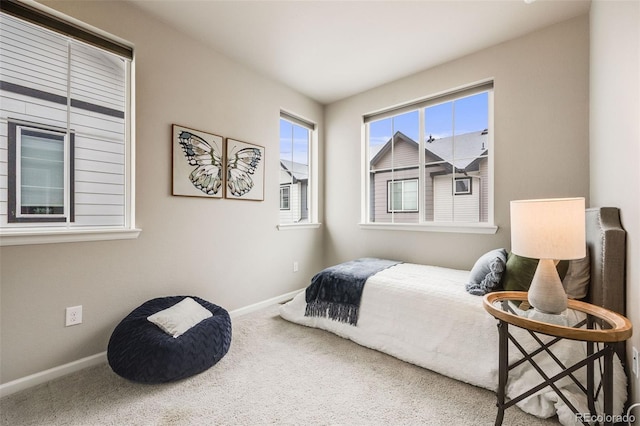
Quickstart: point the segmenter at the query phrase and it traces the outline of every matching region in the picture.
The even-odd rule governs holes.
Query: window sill
[[[135,239],[139,236],[141,229],[98,229],[94,228],[90,229],[52,229],[5,229],[0,232],[0,246],[28,245],[35,244],[65,243],[76,242]]]
[[[491,234],[495,234],[499,230],[497,226],[489,224],[458,224],[450,223],[416,224],[402,224],[380,223],[361,223],[359,228],[370,230],[383,230],[406,231],[438,232],[455,233]]]
[[[322,223],[295,223],[293,224],[281,224],[277,225],[277,229],[281,231],[288,230],[311,229],[316,229],[320,228],[321,224]]]

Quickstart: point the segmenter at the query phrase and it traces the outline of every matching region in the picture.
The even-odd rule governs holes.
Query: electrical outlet
[[[299,268],[298,262],[296,261],[294,261],[293,264],[293,272],[298,272]]]
[[[66,317],[65,326],[77,325],[82,323],[82,305],[78,305],[80,306],[68,307],[66,309]]]
[[[636,378],[640,377],[639,376],[639,356],[638,351],[634,346],[632,349],[632,371]]]

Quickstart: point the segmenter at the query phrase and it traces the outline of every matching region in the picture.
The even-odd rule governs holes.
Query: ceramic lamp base
[[[530,287],[528,293],[528,300],[531,305],[541,312],[552,314],[559,314],[567,309],[567,297],[553,260],[549,259],[540,259]]]

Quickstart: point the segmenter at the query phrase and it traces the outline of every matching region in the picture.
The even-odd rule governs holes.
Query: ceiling
[[[590,0],[540,0],[527,3],[522,0],[492,0],[336,1],[294,1],[128,0],[180,31],[209,45],[215,50],[324,104],[332,102],[553,24],[589,12]]]

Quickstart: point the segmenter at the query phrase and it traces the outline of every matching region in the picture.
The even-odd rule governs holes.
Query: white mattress
[[[362,296],[358,324],[354,326],[322,317],[304,317],[306,303],[304,291],[280,308],[280,315],[285,319],[298,324],[326,330],[365,346],[461,381],[495,391],[498,383],[498,340],[497,321],[483,309],[481,297],[471,295],[464,289],[470,272],[432,266],[402,263],[379,272],[367,280]],[[569,425],[580,424],[564,404],[549,387],[521,402],[517,405],[525,411],[544,418],[558,414],[562,424]],[[537,372],[531,367],[511,370],[506,396],[516,396],[542,381]],[[553,346],[555,354],[569,366],[585,356],[586,348],[582,342],[563,341]],[[617,356],[614,364],[614,411],[618,414],[622,412],[626,394],[626,377]],[[559,383],[580,412],[588,413],[586,398],[568,378]],[[510,330],[527,349],[537,347],[525,330],[510,326]],[[546,371],[560,372],[556,364],[545,355],[539,362]],[[516,347],[510,346],[510,360],[519,358]],[[575,374],[584,384],[585,368]]]

